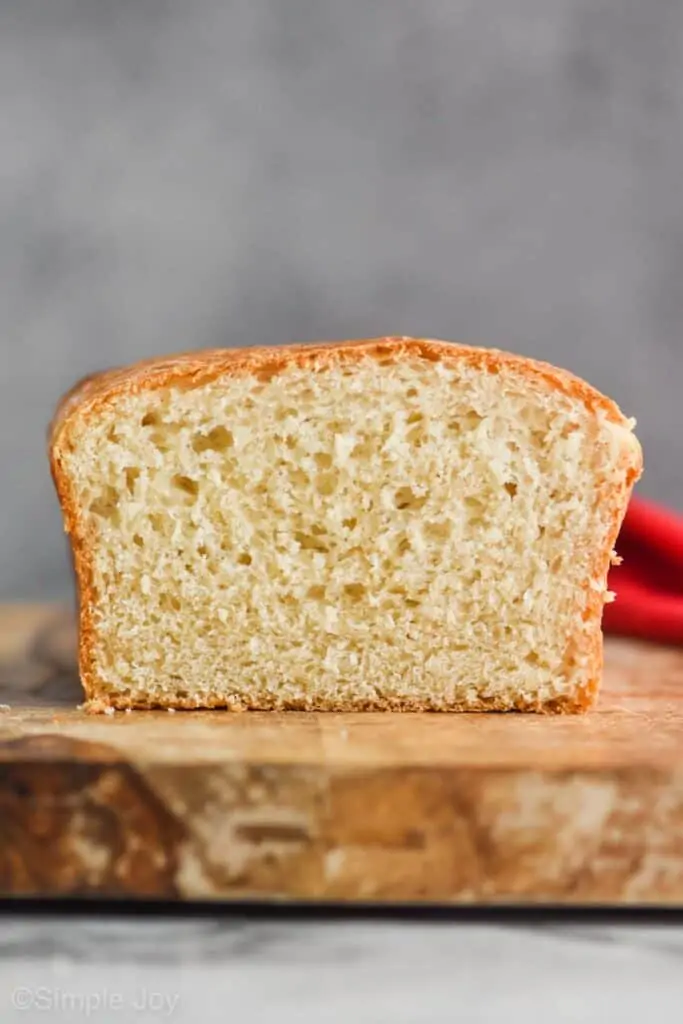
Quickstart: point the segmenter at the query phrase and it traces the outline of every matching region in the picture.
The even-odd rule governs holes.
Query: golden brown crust
[[[61,401],[50,427],[50,445],[55,445],[73,413],[79,410],[86,416],[122,396],[169,386],[190,387],[200,386],[224,375],[261,374],[274,375],[291,366],[322,369],[334,363],[355,363],[366,357],[397,359],[412,354],[434,361],[461,363],[493,374],[503,370],[514,371],[582,402],[592,411],[602,410],[613,422],[626,425],[627,421],[616,404],[584,381],[570,373],[546,363],[495,349],[485,349],[437,340],[392,336],[381,338],[272,347],[204,350],[145,360],[128,367],[108,370],[87,376],[74,386]]]
[[[596,551],[589,577],[591,582],[601,583],[606,579],[612,559],[612,554],[630,498],[635,483],[641,471],[635,464],[627,463],[624,467],[626,472],[621,493],[604,496],[613,503],[614,509],[609,527],[605,549]],[[603,635],[601,629],[596,629],[591,645],[587,652],[590,664],[589,681],[576,695],[576,710],[587,710],[596,702],[603,669]],[[604,596],[601,591],[588,588],[586,606],[582,614],[585,620],[601,622],[604,606]],[[623,459],[628,459],[629,453],[624,453]]]
[[[90,710],[101,711],[108,707],[159,707],[156,703],[131,702],[130,698],[119,698],[100,687],[93,671],[91,653],[94,636],[92,612],[97,600],[89,556],[90,542],[79,516],[79,510],[63,460],[63,454],[70,444],[70,433],[76,421],[86,422],[121,397],[171,386],[189,388],[206,384],[220,377],[247,374],[271,377],[292,366],[321,370],[333,364],[352,364],[368,357],[392,361],[409,356],[457,364],[491,373],[510,372],[583,403],[590,412],[601,413],[610,421],[629,430],[631,426],[616,404],[577,376],[548,364],[499,350],[478,348],[444,341],[391,336],[381,338],[272,347],[205,350],[143,361],[129,367],[105,371],[82,379],[62,399],[49,429],[49,452],[52,473],[73,549],[80,605],[79,658],[81,677]],[[386,702],[317,704],[309,710],[394,710],[398,711],[461,710],[575,712],[586,710],[593,703],[599,684],[602,665],[602,635],[598,629],[589,656],[591,664],[590,683],[581,692],[543,704],[530,703],[521,696],[514,707],[481,700],[477,706],[438,708],[420,701],[393,703]],[[624,450],[625,483],[621,493],[604,495],[614,509],[608,549],[596,553],[592,580],[603,581],[631,491],[642,470],[642,453],[634,437],[632,447]],[[583,614],[585,619],[601,619],[603,602],[602,594],[590,591]],[[195,708],[194,702],[173,698],[174,708]],[[204,707],[226,706],[208,698]],[[260,701],[257,709],[268,710],[272,706]],[[303,702],[291,710],[307,708]]]
[[[590,703],[571,695],[545,702],[520,696],[512,702],[494,698],[481,698],[473,703],[458,701],[449,703],[432,700],[382,699],[337,700],[307,699],[280,701],[276,697],[260,698],[256,701],[229,701],[222,695],[208,695],[198,704],[194,698],[171,697],[169,701],[126,697],[104,691],[85,703],[85,710],[92,714],[106,713],[107,708],[121,711],[132,710],[166,710],[170,707],[176,711],[223,710],[234,713],[254,711],[317,712],[321,713],[336,712],[344,713],[388,711],[399,713],[482,713],[487,712],[510,713],[574,714],[586,711]]]

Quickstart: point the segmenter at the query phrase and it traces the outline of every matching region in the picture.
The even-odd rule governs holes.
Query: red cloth
[[[618,555],[623,559],[623,564],[612,568],[609,575],[609,588],[617,594],[616,601],[605,606],[603,624],[605,632],[631,636],[666,643],[683,645],[683,517],[640,497],[632,499],[616,546]]]

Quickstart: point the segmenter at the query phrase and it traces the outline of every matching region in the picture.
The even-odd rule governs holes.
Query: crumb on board
[[[0,712],[7,712],[11,710],[11,706],[9,704],[1,703],[0,704]]]
[[[79,706],[79,710],[85,711],[85,713],[94,715],[97,714],[107,713],[107,706],[104,701],[99,698],[94,698],[96,699],[88,700]]]
[[[176,711],[176,709],[172,707],[168,707],[167,710],[168,713],[175,713]]]
[[[115,708],[110,706],[109,706],[104,709],[104,714],[108,716],[113,716],[115,713]]]

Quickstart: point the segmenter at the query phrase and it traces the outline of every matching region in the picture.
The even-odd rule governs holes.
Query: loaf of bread
[[[74,554],[80,597],[80,668],[89,709],[181,708],[579,712],[597,695],[602,663],[601,619],[613,546],[643,459],[630,422],[611,401],[571,374],[519,356],[436,341],[392,337],[354,342],[189,353],[101,374],[81,382],[62,402],[51,429],[51,464]]]

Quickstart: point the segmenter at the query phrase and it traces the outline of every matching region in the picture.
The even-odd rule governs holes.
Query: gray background
[[[683,508],[683,471],[678,457],[683,358],[679,327],[683,310],[683,4],[671,0],[316,0],[0,0],[0,473],[0,598],[59,596],[71,588],[65,545],[44,454],[46,425],[59,394],[84,372],[152,354],[197,347],[412,332],[504,347],[564,364],[609,392],[639,421],[648,465],[641,492]]]

